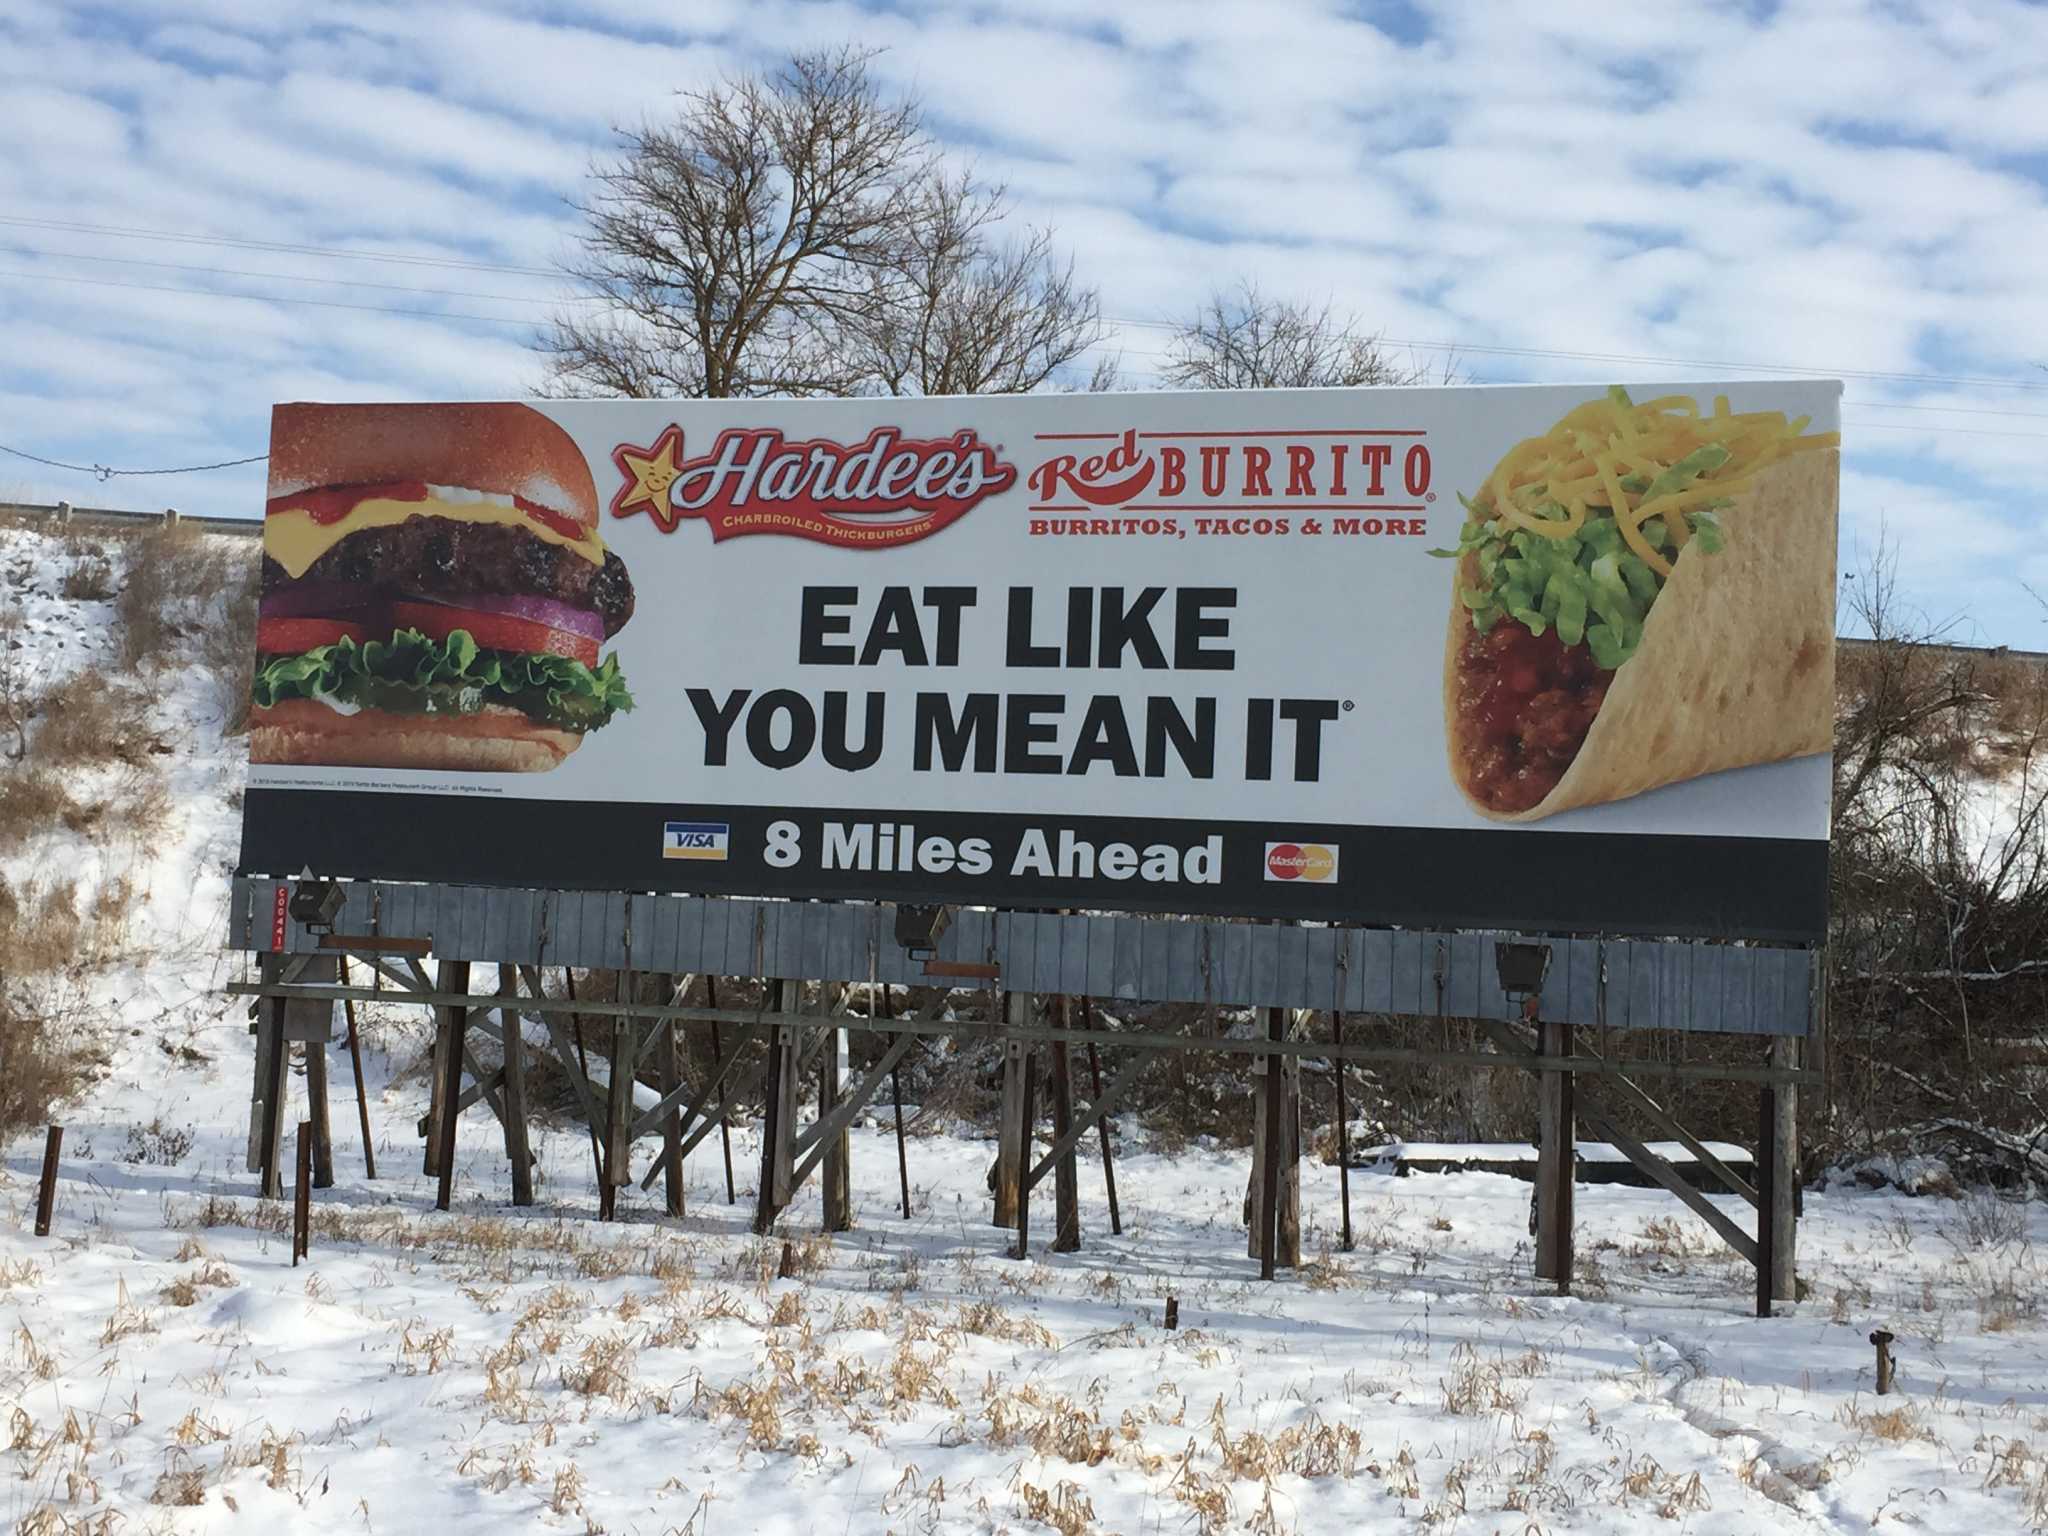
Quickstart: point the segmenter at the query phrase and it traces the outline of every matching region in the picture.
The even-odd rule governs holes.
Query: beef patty
[[[521,527],[471,523],[423,514],[394,525],[350,533],[314,562],[300,580],[374,585],[394,591],[434,597],[526,595],[541,597],[598,613],[610,638],[633,616],[635,598],[630,577],[617,555],[607,550],[602,567]],[[262,592],[290,590],[296,584],[282,566],[266,556],[262,568]]]

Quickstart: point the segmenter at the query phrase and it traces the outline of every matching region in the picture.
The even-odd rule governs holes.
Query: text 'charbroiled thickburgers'
[[[253,762],[483,771],[548,770],[632,702],[614,656],[599,652],[633,614],[634,593],[624,566],[599,538],[596,491],[583,456],[565,431],[529,406],[511,405],[281,405],[274,412],[251,739]]]

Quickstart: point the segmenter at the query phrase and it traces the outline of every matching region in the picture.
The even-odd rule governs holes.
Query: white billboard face
[[[1573,386],[787,402],[539,402],[527,405],[278,408],[245,867],[503,883],[756,892],[1794,937],[1817,933],[1823,914],[1832,719],[1836,384],[1772,382],[1600,390]]]

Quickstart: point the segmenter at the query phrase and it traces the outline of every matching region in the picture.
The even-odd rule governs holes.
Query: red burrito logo
[[[1338,850],[1324,845],[1303,845],[1283,842],[1265,844],[1265,879],[1272,881],[1306,881],[1314,883],[1331,883],[1336,880],[1338,868]]]
[[[686,459],[682,427],[671,424],[647,449],[622,443],[612,454],[624,482],[610,504],[614,518],[645,511],[665,532],[673,532],[684,517],[707,522],[715,542],[750,534],[780,534],[851,548],[881,548],[910,543],[930,536],[1016,481],[1017,471],[967,429],[945,439],[906,439],[895,428],[879,427],[854,446],[821,439],[789,441],[777,429],[728,429],[719,435],[709,454]]]

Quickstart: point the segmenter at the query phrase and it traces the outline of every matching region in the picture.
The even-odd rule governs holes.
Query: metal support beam
[[[1072,1070],[1069,1044],[1063,1040],[1051,1044],[1051,1095],[1055,1149],[1055,1230],[1053,1252],[1077,1252],[1081,1246],[1076,1160],[1072,1143],[1058,1151],[1073,1125]],[[1068,1026],[1070,999],[1062,995],[1058,1004],[1061,1027]]]
[[[766,1106],[762,1144],[762,1162],[754,1230],[763,1235],[768,1233],[789,1201],[793,1187],[793,1143],[798,1107],[799,1040],[795,1024],[777,1024],[769,1029],[764,1091]],[[787,983],[777,981],[770,984],[768,996],[777,1015],[785,1013]]]
[[[1031,1154],[1036,1105],[1037,1050],[1027,1047],[1024,1058],[1017,1104],[1016,1158],[1012,1166],[1020,1170]],[[1016,1240],[1012,1256],[1021,1262],[1029,1258],[1029,1187],[1019,1174],[1014,1180]]]

